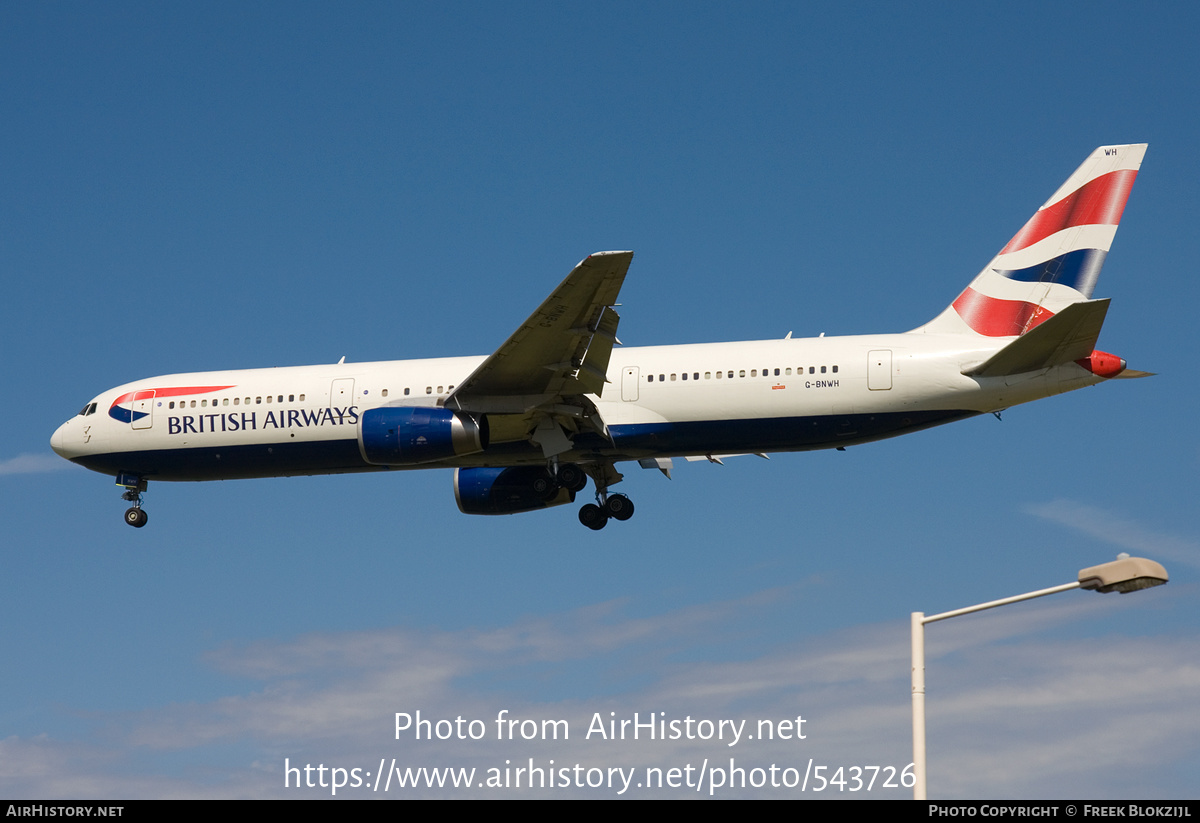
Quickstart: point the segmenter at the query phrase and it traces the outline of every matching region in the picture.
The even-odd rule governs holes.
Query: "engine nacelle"
[[[454,479],[455,498],[460,511],[466,514],[495,515],[519,513],[571,503],[575,498],[575,493],[560,487],[555,495],[548,501],[534,489],[534,481],[546,477],[546,469],[537,465],[520,467],[466,468],[456,469]]]
[[[485,417],[477,418],[443,408],[429,407],[382,407],[367,410],[361,414],[359,424],[359,446],[364,459],[369,463],[377,465],[412,465],[432,462],[481,452],[488,447],[488,425]]]

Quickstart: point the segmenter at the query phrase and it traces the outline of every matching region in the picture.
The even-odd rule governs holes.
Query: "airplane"
[[[898,436],[1118,378],[1147,376],[1127,368],[1124,359],[1095,349],[1110,300],[1090,299],[1147,147],[1135,144],[1097,147],[946,309],[924,325],[904,333],[720,343],[635,347],[618,346],[616,302],[633,255],[630,251],[596,252],[582,261],[491,356],[338,364],[168,375],[135,381],[100,393],[53,433],[51,444],[57,455],[115,478],[129,507],[124,522],[140,529],[148,520],[141,499],[149,481],[194,481],[434,468],[453,469],[455,498],[462,513],[486,515],[513,514],[572,503],[591,477],[596,499],[579,510],[580,523],[594,530],[633,515],[633,501],[609,489],[624,478],[616,465],[629,462],[670,475],[675,458],[719,462],[724,456],[837,448]]]

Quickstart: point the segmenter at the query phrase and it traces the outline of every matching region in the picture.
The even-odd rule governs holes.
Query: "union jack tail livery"
[[[1075,304],[1092,302],[1096,307],[1078,313],[1102,319],[1108,301],[1089,301],[1148,144],[1132,144],[1098,147],[1033,216],[946,310],[915,333],[966,334],[999,339],[1024,335]]]

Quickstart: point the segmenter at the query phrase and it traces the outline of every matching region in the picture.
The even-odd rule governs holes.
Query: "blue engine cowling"
[[[377,465],[412,465],[432,462],[482,452],[488,447],[488,425],[485,417],[477,418],[443,408],[427,407],[381,407],[367,410],[361,414],[359,424],[359,444],[364,459],[369,463]]]
[[[461,512],[466,514],[495,515],[519,513],[566,504],[574,501],[575,493],[563,488],[558,489],[554,497],[547,501],[533,488],[534,480],[546,477],[546,470],[539,466],[522,466],[520,467],[468,468],[456,469],[454,479],[455,498]]]

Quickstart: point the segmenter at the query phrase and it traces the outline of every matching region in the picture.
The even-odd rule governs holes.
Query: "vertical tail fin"
[[[912,332],[1008,337],[1022,335],[1070,305],[1090,298],[1121,218],[1130,191],[1147,148],[1147,143],[1098,147],[1033,216],[947,309],[933,320]]]

